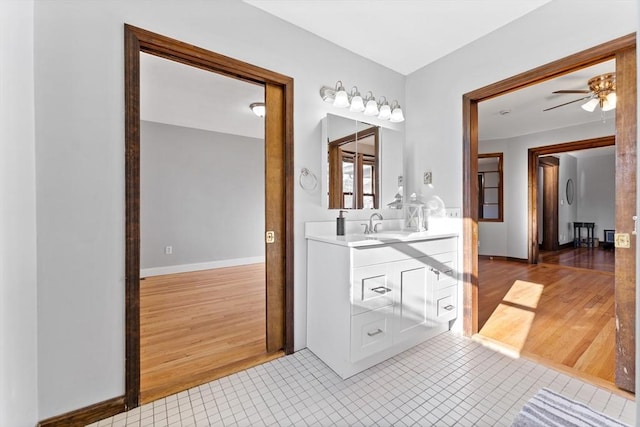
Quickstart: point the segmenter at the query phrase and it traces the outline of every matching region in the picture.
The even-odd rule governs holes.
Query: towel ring
[[[317,186],[318,182],[316,175],[307,168],[302,168],[300,174],[299,179],[299,183],[302,188],[309,191],[315,190]],[[311,182],[303,182],[305,181],[309,181],[310,178]]]

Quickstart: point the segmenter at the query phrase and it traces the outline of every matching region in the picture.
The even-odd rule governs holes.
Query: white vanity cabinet
[[[424,240],[358,245],[338,240],[307,237],[307,281],[308,285],[307,306],[307,347],[344,379],[449,329],[449,321],[456,317],[458,288],[457,269],[457,236],[447,236]]]

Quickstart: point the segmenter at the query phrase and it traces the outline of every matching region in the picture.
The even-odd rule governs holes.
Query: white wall
[[[141,126],[141,195],[140,199],[141,269],[219,262],[246,263],[245,258],[264,258],[264,218],[265,212],[264,189],[264,140],[242,136],[142,121]],[[165,246],[172,246],[172,254],[165,254]],[[164,275],[173,270],[164,268],[158,271]]]
[[[441,196],[447,206],[462,206],[462,98],[463,94],[569,55],[633,32],[637,29],[636,2],[603,0],[584,2],[573,0],[555,0],[494,32],[411,74],[407,79],[405,171],[409,191],[426,192],[432,191]],[[505,168],[521,171],[505,191],[505,224],[509,227],[504,232],[507,237],[506,251],[512,256],[523,258],[527,257],[526,229],[527,217],[522,207],[526,202],[521,189],[526,187],[526,156],[505,157]],[[434,189],[430,190],[421,183],[422,171],[433,170]],[[520,138],[523,144],[534,146],[544,145],[534,136]],[[599,21],[598,31],[584,31],[584,22]],[[578,139],[573,135],[560,132],[555,140],[562,142]],[[608,14],[601,14],[604,7]]]
[[[594,236],[603,241],[603,229],[615,229],[615,154],[598,156],[578,158],[577,165],[577,173],[578,177],[576,189],[577,202],[577,222],[595,222]]]
[[[0,250],[0,425],[18,427],[35,425],[38,419],[37,404],[37,323],[35,181],[34,94],[33,71],[33,24],[34,6],[33,1],[4,1],[0,2]]]
[[[306,191],[297,186],[299,172],[304,166],[320,177],[321,120],[328,112],[362,118],[361,114],[336,109],[321,100],[319,90],[322,85],[332,86],[339,80],[405,104],[403,76],[296,28],[238,0],[202,1],[169,0],[158,2],[136,0],[88,1],[82,0],[52,1],[38,0],[35,9],[36,140],[38,221],[39,324],[39,357],[40,419],[45,418],[124,394],[124,144],[123,23],[127,23],[294,77],[294,182],[295,284],[294,307],[295,349],[306,346],[306,246],[304,236],[304,221],[334,220],[338,213],[321,208],[321,190]],[[349,220],[368,219],[370,212],[349,213]],[[392,126],[403,130],[404,124]]]

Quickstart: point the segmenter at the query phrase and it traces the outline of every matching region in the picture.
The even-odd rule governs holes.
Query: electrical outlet
[[[424,177],[423,175],[424,183],[425,185],[429,185],[432,184],[432,172],[428,171],[430,172],[424,172]]]
[[[398,176],[398,185],[397,183],[398,187],[404,186],[403,185],[403,176]]]
[[[461,209],[459,208],[447,208],[446,207],[445,212],[446,217],[454,218],[458,218],[461,217]]]
[[[172,246],[165,246],[165,247],[164,251],[165,255],[171,255],[173,251],[172,248]]]

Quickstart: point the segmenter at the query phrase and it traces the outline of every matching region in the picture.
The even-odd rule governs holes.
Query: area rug
[[[606,415],[596,411],[583,404],[569,399],[546,388],[543,388],[526,403],[514,421],[511,427],[532,427],[536,426],[563,427],[591,427],[606,427],[610,426],[621,427],[629,427],[629,426]]]

